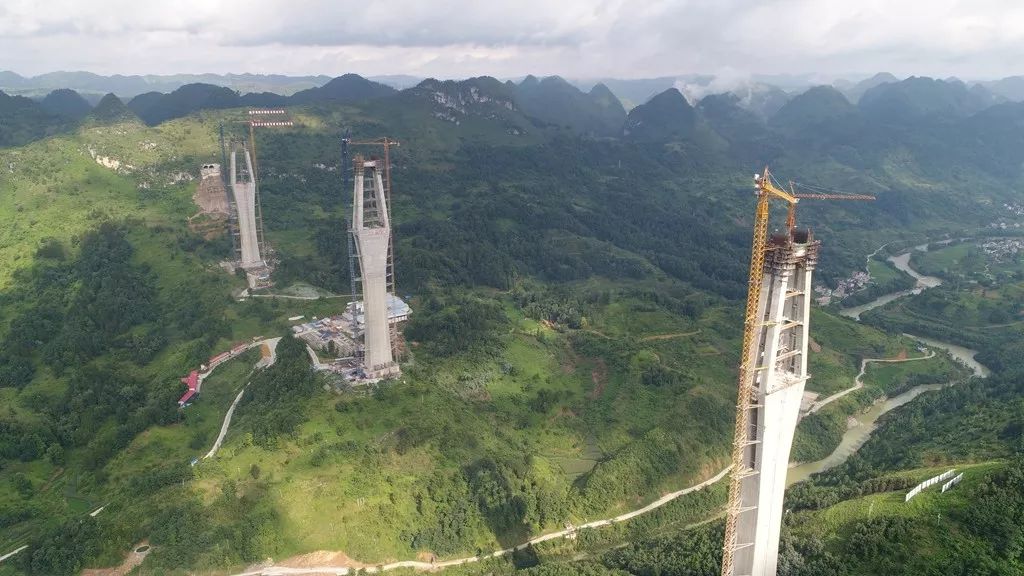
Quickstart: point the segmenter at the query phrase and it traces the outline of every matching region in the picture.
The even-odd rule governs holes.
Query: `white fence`
[[[907,493],[905,497],[905,502],[909,502],[914,497],[922,491],[929,487],[944,481],[954,476],[955,470],[951,469],[939,475],[929,479],[919,484]],[[943,492],[945,492],[947,488],[944,487]]]
[[[961,473],[944,484],[941,489],[941,492],[944,493],[956,485],[959,484],[963,477],[963,473]]]

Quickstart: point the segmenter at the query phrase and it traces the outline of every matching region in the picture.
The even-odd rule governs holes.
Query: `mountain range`
[[[799,220],[823,241],[815,282],[831,287],[866,267],[886,287],[913,280],[870,252],[990,230],[994,221],[1017,222],[1024,149],[1024,103],[1003,101],[993,88],[946,79],[874,77],[859,84],[800,86],[807,78],[757,78],[728,86],[721,79],[694,77],[634,85],[636,101],[624,105],[626,81],[577,84],[562,77],[424,79],[402,89],[352,74],[286,93],[195,83],[128,96],[108,91],[97,99],[66,87],[30,97],[0,95],[0,248],[0,388],[7,407],[0,416],[0,551],[26,546],[2,571],[37,576],[78,575],[83,567],[115,566],[144,539],[151,547],[143,573],[231,573],[257,563],[315,551],[340,551],[369,565],[414,558],[445,560],[517,546],[530,537],[620,514],[712,477],[728,464],[754,201],[749,174],[762,167],[825,189],[875,194],[876,202],[801,202]],[[1024,502],[980,492],[1021,484],[984,475],[1020,469],[1001,463],[1021,441],[1019,371],[928,394],[946,400],[893,426],[880,419],[877,434],[890,439],[842,472],[792,491],[780,563],[786,576],[939,574],[951,565],[932,551],[951,550],[966,564],[995,566],[985,574],[1013,574],[1019,528]],[[830,398],[862,377],[863,386],[800,422],[793,459],[814,462],[839,447],[850,416],[911,386],[952,381],[966,372],[940,352],[932,360],[860,370],[865,358],[915,358],[919,345],[901,332],[939,337],[981,350],[995,371],[1019,362],[1020,287],[989,285],[1021,277],[1018,262],[975,285],[950,281],[862,324],[815,306],[809,390]],[[349,132],[356,141],[385,135],[402,140],[391,152],[397,281],[414,311],[402,334],[415,361],[403,363],[403,378],[368,390],[312,375],[304,346],[290,337],[295,319],[336,314],[351,287],[344,218],[349,193],[339,139]],[[475,574],[713,573],[726,487],[720,482],[631,520],[518,550],[508,562],[493,558],[458,569]],[[218,135],[242,139],[247,106],[288,106],[298,126],[258,132],[260,203],[266,240],[276,263],[272,295],[331,293],[338,299],[241,298],[246,281],[217,265],[235,254],[223,219],[199,211],[200,166],[223,161]],[[251,373],[261,353],[253,350],[219,367],[190,406],[180,409],[181,377],[238,343],[283,335],[273,368]],[[901,490],[947,466],[971,466],[961,489],[905,506]],[[949,329],[976,341],[911,329],[877,329],[911,314],[950,320]],[[550,561],[593,553],[578,570]],[[958,503],[992,513],[955,517]],[[705,540],[683,528],[709,520]],[[910,567],[901,571],[872,565],[887,560]],[[960,431],[953,436],[933,434],[940,424]]]
[[[849,83],[837,87],[824,85],[791,94],[766,83],[745,84],[716,93],[708,77],[689,77],[690,82],[670,84],[668,79],[599,82],[584,92],[578,85],[555,75],[541,79],[530,75],[518,82],[477,79],[461,81],[424,80],[403,90],[353,74],[347,74],[292,93],[270,91],[245,93],[212,83],[188,83],[169,92],[147,91],[122,100],[135,115],[151,125],[206,109],[289,106],[336,102],[351,103],[383,99],[404,93],[413,95],[433,86],[466,86],[477,83],[476,92],[512,100],[517,110],[536,121],[595,136],[619,136],[629,133],[642,138],[652,137],[642,125],[645,116],[669,114],[668,124],[657,128],[663,137],[671,133],[689,133],[695,128],[698,103],[711,95],[732,94],[729,105],[744,109],[768,124],[782,127],[800,125],[805,127],[839,119],[843,123],[856,116],[888,122],[906,122],[922,116],[966,117],[1024,94],[1013,92],[1018,83],[1012,79],[970,86],[958,80],[915,77],[899,80],[889,74],[879,74],[855,84]],[[19,108],[49,117],[43,124],[76,121],[88,114],[91,100],[69,87],[59,87],[38,100],[16,96]],[[103,77],[84,74],[71,75],[63,80],[97,87]],[[665,87],[628,109],[621,103],[657,87]],[[122,84],[141,87],[147,77],[112,77]],[[296,86],[285,77],[265,77],[279,86]],[[0,72],[0,84],[11,84],[13,73]]]
[[[287,96],[326,84],[333,78],[326,75],[293,76],[273,74],[224,74],[114,75],[106,76],[84,71],[52,72],[34,76],[23,76],[11,71],[0,71],[0,91],[40,98],[52,90],[65,88],[74,90],[94,104],[106,93],[115,93],[124,100],[149,92],[171,92],[188,84],[208,84],[229,88],[243,94],[266,92]],[[582,79],[567,77],[566,81],[584,92],[601,83],[618,97],[628,110],[673,86],[679,89],[692,101],[709,94],[731,92],[741,96],[752,93],[772,93],[773,97],[800,93],[813,86],[825,84],[835,86],[852,102],[857,102],[866,91],[884,83],[895,83],[902,80],[891,73],[883,72],[858,80],[842,78],[826,81],[815,75],[772,75],[756,74],[742,77],[718,76],[711,74],[692,74],[635,79],[609,78]],[[979,85],[998,98],[1013,101],[1024,101],[1024,76],[1012,76],[1000,79],[964,82],[969,89]],[[400,90],[413,87],[425,78],[416,76],[397,74],[368,76],[369,80]],[[531,76],[510,79],[518,85]]]

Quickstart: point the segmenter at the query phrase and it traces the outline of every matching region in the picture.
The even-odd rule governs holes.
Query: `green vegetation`
[[[843,397],[801,420],[793,444],[791,461],[808,462],[821,459],[832,453],[839,445],[843,433],[847,428],[848,416],[869,407],[883,397],[894,397],[909,389],[920,385],[953,383],[962,381],[970,375],[970,371],[941,351],[932,358],[896,363],[869,363],[862,379],[864,387]],[[906,346],[899,351],[909,358],[923,358],[923,354],[916,350],[915,343],[904,337],[899,341]],[[853,385],[855,374],[847,379],[848,387]],[[818,390],[811,380],[809,389]],[[887,354],[888,358],[897,359],[895,354]]]
[[[1022,240],[1018,237],[1013,236],[1006,238],[981,238],[975,241],[955,241],[941,245],[933,244],[927,252],[918,251],[913,254],[912,263],[922,273],[937,276],[954,283],[976,284],[985,289],[1024,279],[1024,255],[1018,250]]]
[[[948,282],[910,298],[901,299],[862,315],[865,322],[886,330],[912,333],[959,343],[980,350],[993,350],[996,343],[1009,341],[1023,334],[1024,325],[1019,322],[1020,313],[1024,308],[1024,283],[1019,273],[1020,265],[1019,256],[1006,256],[999,258],[984,255],[974,244],[962,243],[938,248],[936,252],[923,253],[919,256],[915,252],[914,263],[921,262],[927,267],[924,271],[946,277]],[[966,264],[958,274],[949,275],[948,262],[959,262],[961,257]]]
[[[343,300],[234,300],[243,283],[216,266],[231,253],[227,237],[203,238],[188,228],[196,165],[218,159],[216,127],[241,116],[239,109],[193,111],[237,104],[227,93],[187,89],[145,113],[174,120],[147,128],[112,101],[75,131],[0,152],[0,214],[11,224],[0,231],[0,398],[0,517],[4,547],[31,546],[7,569],[52,576],[119,562],[123,551],[145,537],[155,546],[144,568],[156,574],[223,570],[266,558],[332,548],[369,563],[435,553],[445,558],[505,547],[537,534],[630,510],[714,474],[727,463],[749,242],[748,148],[674,94],[633,110],[630,138],[591,138],[590,133],[612,134],[607,98],[598,91],[567,129],[523,113],[513,87],[483,77],[462,83],[432,81],[397,95],[365,101],[332,97],[295,110],[302,127],[259,133],[261,189],[268,240],[279,256],[278,287],[300,282],[343,295],[349,284],[337,139],[350,126],[357,137],[390,134],[404,141],[393,155],[399,291],[412,296],[414,312],[405,334],[413,355],[400,380],[357,391],[311,373],[301,344],[285,338],[275,367],[251,375],[252,355],[219,368],[193,406],[177,410],[181,375],[234,342],[288,332],[288,316],[332,314]],[[989,215],[965,194],[942,205],[931,200],[949,190],[894,161],[895,150],[869,159],[819,141],[816,150],[766,148],[778,166],[818,165],[822,184],[888,187],[878,206],[824,207],[800,214],[826,241],[820,278],[835,279],[862,265],[880,230],[946,228]],[[515,555],[512,565],[552,573],[569,552],[596,550],[584,570],[656,574],[696,557],[703,571],[714,566],[719,529],[714,523],[680,535],[682,528],[715,516],[725,491],[718,485],[633,520]],[[826,395],[850,387],[863,359],[915,351],[914,341],[815,310],[811,389]],[[811,458],[833,447],[847,414],[911,384],[959,375],[946,359],[869,369],[865,388],[802,423],[794,454]],[[1012,394],[979,431],[988,446],[971,457],[1009,459],[1002,434],[1013,434]],[[793,530],[785,561],[809,573],[830,562],[822,544]],[[247,382],[249,386],[219,455],[189,466],[213,442],[226,406]],[[998,177],[968,161],[961,169],[981,189]],[[949,450],[964,444],[958,418],[947,418]],[[870,263],[880,283],[906,282],[883,263]],[[764,127],[763,137],[798,138],[799,126]],[[1011,364],[1014,350],[1003,348],[992,363]],[[920,224],[900,220],[921,207]],[[979,420],[998,408],[978,403]],[[553,95],[537,90],[535,110]],[[902,464],[920,468],[940,462],[907,460]],[[1017,294],[1000,286],[1007,302]]]
[[[0,91],[0,147],[19,146],[57,132],[66,129],[69,123],[68,119],[47,110],[42,106],[29,98],[18,96],[10,96]]]
[[[779,574],[843,576],[886,573],[905,575],[961,573],[980,574],[1019,574],[1024,568],[1020,552],[1024,514],[1024,411],[1020,355],[1010,355],[1020,347],[1015,341],[1001,343],[995,356],[1003,360],[1000,373],[927,394],[885,416],[868,442],[846,462],[788,490],[779,565]],[[542,563],[529,571],[563,574],[623,569],[633,574],[683,573],[717,575],[720,561],[721,523],[674,528],[646,538],[633,538],[625,548],[589,548],[584,544],[545,557],[541,546],[533,561]],[[933,486],[906,504],[904,494],[917,483],[952,468],[964,473],[963,481],[946,494]],[[473,568],[472,573],[511,573],[515,560]]]
[[[951,358],[948,354],[939,351],[933,359],[899,363],[875,363],[869,364],[863,379],[866,389],[876,389],[890,396],[894,396],[916,386],[927,384],[942,384],[961,381],[971,375],[969,370]],[[915,350],[915,356],[922,356]]]

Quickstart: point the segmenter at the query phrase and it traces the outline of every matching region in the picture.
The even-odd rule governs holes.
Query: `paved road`
[[[321,371],[330,368],[330,365],[321,363],[315,351],[307,343],[306,349],[312,363],[314,370]]]
[[[0,557],[0,563],[7,559],[19,553],[24,550],[29,546],[24,545]]]
[[[231,422],[235,408],[243,396],[246,389],[249,383],[247,383],[239,392],[227,411],[218,436],[209,452],[202,459],[206,459],[214,456],[221,446]]]
[[[542,542],[573,536],[581,529],[601,527],[628,520],[667,504],[677,498],[704,488],[718,482],[728,474],[730,468],[726,468],[701,483],[670,493],[639,509],[611,518],[593,521],[577,526],[571,526],[563,530],[536,537],[514,547],[500,550],[480,556],[474,556],[438,562],[402,561],[375,566],[368,566],[361,569],[366,573],[375,573],[404,568],[410,568],[420,570],[434,570],[476,562],[483,559],[500,557]],[[279,576],[324,574],[343,576],[352,573],[357,569],[343,566],[289,567],[281,566],[267,566],[248,570],[233,576]]]
[[[698,330],[689,332],[681,333],[675,333],[655,335],[647,336],[640,339],[642,342],[652,341],[672,339],[682,337],[686,337],[696,335],[702,331],[698,329]]]
[[[244,298],[272,298],[298,300],[302,300],[309,301],[323,299],[334,299],[351,297],[348,295],[326,295],[306,296],[277,294],[249,294],[247,293],[239,297]]]
[[[816,401],[807,412],[808,415],[816,412],[825,406],[863,387],[862,380],[865,374],[868,363],[897,363],[923,360],[933,358],[936,354],[934,350],[929,350],[928,354],[920,357],[901,359],[888,359],[870,358],[862,360],[860,370],[858,374],[855,378],[855,384],[820,401]]]
[[[214,444],[211,449],[202,459],[206,459],[214,456],[221,446],[225,437],[231,422],[235,408],[242,398],[249,383],[245,384],[232,403],[227,411],[218,436]],[[257,362],[256,367],[260,368],[272,365],[276,362],[276,348],[281,339],[279,336],[278,338],[268,339],[255,343],[261,346],[265,343],[268,347],[270,352],[270,356],[262,358]]]

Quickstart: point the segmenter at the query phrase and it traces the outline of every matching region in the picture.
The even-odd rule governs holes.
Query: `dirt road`
[[[707,487],[719,481],[728,474],[728,467],[710,478],[692,486],[668,494],[641,508],[611,518],[593,521],[536,537],[516,546],[477,556],[473,556],[437,562],[428,562],[409,560],[368,567],[361,563],[353,562],[353,566],[313,566],[299,567],[271,565],[251,568],[233,576],[278,576],[301,575],[328,575],[343,576],[354,572],[358,569],[366,573],[376,573],[403,568],[410,568],[418,570],[436,570],[480,561],[484,559],[504,556],[542,542],[574,536],[579,529],[595,528],[629,520],[633,518],[665,505],[679,497]]]
[[[807,412],[808,415],[816,412],[827,405],[863,387],[862,380],[865,374],[868,363],[897,363],[924,360],[932,358],[936,355],[935,350],[929,350],[928,354],[920,357],[899,359],[888,359],[870,358],[862,360],[859,372],[855,378],[855,384],[849,388],[843,390],[813,404]]]

